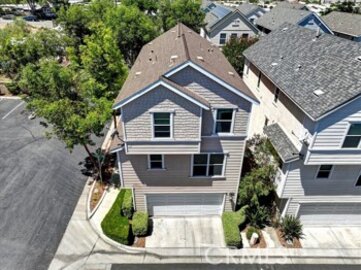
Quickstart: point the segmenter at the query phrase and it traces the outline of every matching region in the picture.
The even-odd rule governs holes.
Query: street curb
[[[20,100],[23,98],[16,96],[0,96],[0,100]]]

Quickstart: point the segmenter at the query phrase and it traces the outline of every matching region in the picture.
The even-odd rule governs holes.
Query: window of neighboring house
[[[193,155],[192,174],[193,177],[197,177],[204,176],[202,177],[222,176],[224,175],[224,171],[225,155],[222,153],[217,154],[213,154],[207,153],[209,154],[199,154]]]
[[[360,147],[361,137],[361,123],[353,123],[355,124],[351,124],[347,134],[343,143],[342,148],[358,148]]]
[[[153,113],[153,132],[154,138],[171,138],[172,136],[172,128],[171,113],[159,112],[155,113]]]
[[[280,92],[280,91],[277,87],[274,92],[274,103],[277,103],[279,98]]]
[[[253,25],[255,22],[255,18],[250,18],[250,21]]]
[[[232,131],[233,122],[234,114],[234,109],[217,109],[215,115],[216,113],[215,122],[215,128],[214,133],[231,133]]]
[[[232,33],[231,35],[231,39],[237,39],[237,34],[236,33]]]
[[[249,34],[247,33],[243,33],[242,36],[243,39],[245,39],[249,37]]]
[[[246,71],[245,74],[248,75],[249,73],[250,66],[250,62],[247,60],[245,60]]]
[[[257,88],[261,87],[260,86],[262,73],[259,71],[257,84]]]
[[[227,37],[226,33],[222,33],[221,32],[220,37],[219,43],[221,44],[225,44],[226,42],[226,37]]]
[[[321,165],[319,168],[316,178],[321,179],[326,179],[330,177],[331,172],[333,168],[333,165]]]
[[[268,126],[269,120],[266,116],[265,119],[264,126]]]
[[[232,27],[239,27],[239,24],[233,24]]]
[[[164,169],[164,156],[162,155],[149,155],[148,158],[148,165],[149,169]]]
[[[357,186],[361,186],[361,171],[360,174],[357,180],[356,185]]]

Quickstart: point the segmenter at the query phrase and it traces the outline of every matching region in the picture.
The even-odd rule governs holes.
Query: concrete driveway
[[[353,248],[361,248],[361,227],[304,227],[303,231],[306,237],[301,241],[303,248],[338,248],[342,249]]]
[[[146,239],[146,248],[175,247],[201,247],[210,246],[225,247],[222,222],[220,216],[212,216],[208,217],[171,217],[153,218],[153,231],[151,236]]]

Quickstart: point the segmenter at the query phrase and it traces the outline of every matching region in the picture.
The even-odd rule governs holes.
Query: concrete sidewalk
[[[133,264],[150,263],[227,263],[232,262],[237,263],[286,264],[361,264],[361,249],[319,249],[315,248],[311,249],[288,249],[282,248],[248,249],[232,250],[224,247],[175,248],[149,248],[137,251],[133,248],[125,247],[121,245],[117,247],[110,244],[99,236],[99,227],[93,227],[87,218],[86,210],[87,196],[90,189],[90,185],[86,185],[79,200],[75,210],[49,269],[110,269],[112,264],[135,263]],[[99,213],[94,214],[92,222],[101,220],[106,213],[105,209],[108,209],[116,197],[117,191],[111,189],[107,194],[99,208]]]

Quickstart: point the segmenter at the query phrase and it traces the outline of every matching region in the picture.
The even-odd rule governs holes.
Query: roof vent
[[[228,74],[232,76],[234,76],[234,72],[228,71]]]
[[[277,62],[273,62],[272,61],[271,66],[277,66],[279,64]]]
[[[361,56],[358,56],[354,59],[357,61],[361,63]]]
[[[204,58],[201,56],[197,56],[197,59],[201,61],[204,61]]]
[[[298,66],[297,64],[296,71],[297,71],[301,69],[302,67],[303,66],[299,64]]]
[[[170,58],[170,60],[174,60],[173,61],[178,58],[178,55],[172,55]]]
[[[288,30],[288,28],[286,27],[282,29],[282,32],[284,32]]]
[[[322,90],[318,89],[316,90],[312,93],[318,97],[324,94],[324,92]]]

